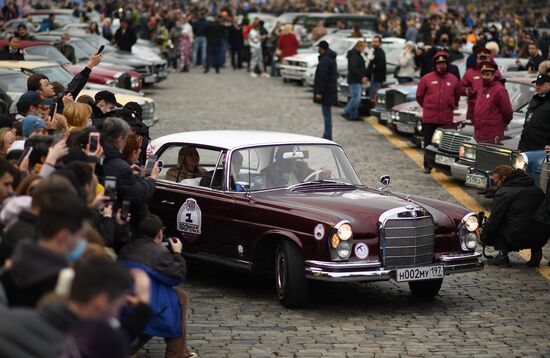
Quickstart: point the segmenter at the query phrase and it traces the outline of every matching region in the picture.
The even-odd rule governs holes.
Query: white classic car
[[[294,80],[312,86],[316,68],[318,64],[318,54],[315,48],[315,52],[300,53],[296,55],[285,58],[280,67],[281,71],[281,75],[285,81]],[[328,35],[321,40],[326,40],[332,50],[336,52],[337,56],[336,62],[339,76],[347,76],[347,52],[352,49],[359,38],[341,37],[332,35]],[[387,62],[392,63],[397,63],[397,57],[395,60],[396,49],[402,49],[405,43],[405,39],[389,37],[382,40],[382,46],[387,55]],[[372,51],[371,47],[366,49],[365,54],[366,61],[371,55]],[[369,44],[373,37],[361,38]]]

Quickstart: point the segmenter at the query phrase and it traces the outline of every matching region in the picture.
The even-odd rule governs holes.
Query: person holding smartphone
[[[156,187],[156,180],[160,171],[157,163],[153,166],[150,176],[146,176],[142,177],[133,173],[132,168],[129,163],[125,161],[122,154],[124,150],[130,132],[130,128],[127,122],[119,118],[110,117],[104,120],[100,136],[101,143],[104,152],[103,169],[102,177],[112,176],[116,178],[116,183],[117,201],[114,208],[120,208],[122,204],[122,198],[129,200],[131,204],[131,225],[135,226],[148,212],[147,206],[153,195]]]

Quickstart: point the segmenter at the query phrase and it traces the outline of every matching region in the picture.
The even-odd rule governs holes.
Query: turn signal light
[[[331,238],[331,244],[332,248],[336,249],[338,246],[340,242],[340,240],[337,234],[333,234]]]

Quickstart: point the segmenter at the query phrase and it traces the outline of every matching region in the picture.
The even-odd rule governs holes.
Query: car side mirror
[[[381,183],[383,187],[379,189],[383,190],[386,189],[389,185],[391,181],[391,179],[389,175],[384,175],[380,177],[380,183]]]

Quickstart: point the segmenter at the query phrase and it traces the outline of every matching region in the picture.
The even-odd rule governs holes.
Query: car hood
[[[299,54],[291,56],[285,58],[285,60],[290,61],[300,61],[307,62],[309,66],[310,65],[313,65],[318,63],[318,58],[319,54],[315,53],[302,53],[304,54]]]
[[[379,218],[385,211],[411,205],[425,209],[432,215],[436,223],[436,231],[447,232],[453,229],[468,211],[459,206],[435,200],[403,194],[364,188],[359,189],[336,191],[324,191],[322,188],[316,191],[298,192],[285,189],[260,193],[253,193],[252,198],[260,204],[272,207],[273,209],[285,211],[302,217],[327,223],[332,226],[343,220],[349,221],[354,229],[354,232],[369,236],[376,236],[378,232]]]

